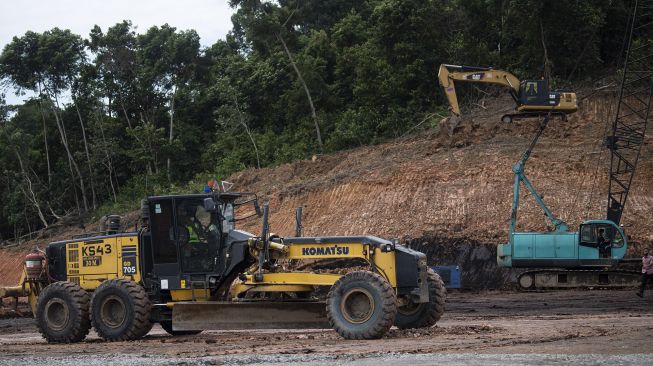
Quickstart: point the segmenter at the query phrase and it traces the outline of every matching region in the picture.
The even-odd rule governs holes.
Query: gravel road
[[[404,331],[392,329],[384,339],[367,341],[350,341],[341,339],[331,330],[208,331],[196,336],[170,337],[158,326],[142,341],[109,343],[101,341],[92,331],[85,342],[68,345],[49,345],[42,340],[30,318],[0,319],[0,365],[180,365],[368,365],[499,365],[653,365],[653,296],[642,299],[635,297],[633,291],[565,291],[561,292],[516,293],[510,292],[450,293],[446,314],[435,328]]]

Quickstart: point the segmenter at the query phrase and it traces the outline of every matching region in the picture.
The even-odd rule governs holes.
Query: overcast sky
[[[231,28],[232,9],[228,6],[228,0],[0,0],[0,50],[16,36],[22,36],[28,31],[42,32],[55,27],[66,29],[87,38],[92,27],[97,24],[105,31],[109,27],[126,19],[131,21],[139,33],[145,32],[150,26],[168,24],[182,30],[195,29],[201,38],[201,45],[207,46],[224,37]],[[6,90],[7,103],[17,103],[21,98],[14,98],[12,90]]]

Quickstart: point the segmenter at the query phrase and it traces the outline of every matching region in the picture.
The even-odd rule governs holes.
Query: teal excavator
[[[640,278],[640,272],[621,269],[621,264],[640,260],[625,258],[628,246],[628,238],[620,223],[644,140],[653,94],[653,38],[651,13],[645,10],[653,8],[653,1],[634,1],[633,15],[630,19],[625,46],[624,66],[615,119],[604,143],[610,152],[609,190],[606,219],[586,220],[574,231],[546,206],[543,197],[535,188],[526,175],[526,165],[533,150],[552,117],[552,113],[542,114],[538,131],[519,161],[512,168],[514,175],[513,200],[508,243],[498,245],[497,258],[499,266],[531,269],[518,275],[519,286],[523,289],[594,287],[607,288],[635,286]],[[521,185],[527,189],[554,228],[552,232],[516,232]]]

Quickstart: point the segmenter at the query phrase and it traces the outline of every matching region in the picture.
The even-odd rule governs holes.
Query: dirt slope
[[[373,235],[417,242],[422,238],[437,238],[438,245],[453,243],[495,244],[506,241],[512,200],[513,175],[511,169],[529,143],[537,128],[535,120],[504,124],[498,120],[511,101],[500,98],[486,105],[487,110],[455,122],[442,122],[440,127],[419,135],[395,140],[389,143],[320,156],[276,167],[239,172],[227,179],[235,184],[234,190],[255,192],[270,202],[272,231],[284,236],[294,235],[294,208],[304,204],[304,235]],[[582,102],[578,112],[565,122],[557,120],[550,123],[527,165],[527,174],[554,213],[575,227],[584,219],[605,217],[609,155],[601,145],[610,99],[600,96]],[[649,132],[622,222],[636,244],[653,240],[653,133]],[[70,231],[57,232],[53,237],[39,239],[12,250],[0,250],[0,286],[17,282],[23,254],[33,245],[67,237],[83,230],[75,228]],[[546,230],[547,221],[532,199],[522,194],[522,204],[519,213],[519,229]],[[260,220],[254,219],[240,225],[253,233],[260,232]],[[468,257],[466,250],[449,256],[449,263],[459,263],[461,256]],[[481,256],[494,264],[492,254],[484,251]],[[130,224],[138,216],[135,212],[129,214]],[[434,241],[421,240],[422,247]]]
[[[483,115],[464,119],[452,129],[452,123],[445,123],[434,131],[380,145],[322,156],[273,168],[240,172],[231,177],[238,190],[257,192],[270,201],[272,230],[287,236],[294,232],[294,208],[301,204],[306,205],[304,221],[305,235],[352,234],[367,234],[400,238],[418,238],[427,235],[442,235],[467,238],[489,244],[495,244],[506,240],[512,201],[513,174],[510,167],[518,160],[537,129],[536,121],[524,121],[506,125],[499,121],[500,114],[488,112]],[[581,109],[566,122],[556,120],[550,123],[527,165],[527,175],[544,196],[552,211],[575,228],[583,219],[605,217],[609,155],[601,145],[609,101],[604,97],[582,102]],[[653,240],[653,223],[650,219],[653,207],[653,138],[650,133],[642,153],[623,221],[630,235],[637,240]],[[532,198],[522,194],[522,203],[519,213],[520,229],[545,230],[547,222]],[[258,222],[245,225],[254,232],[259,232]]]

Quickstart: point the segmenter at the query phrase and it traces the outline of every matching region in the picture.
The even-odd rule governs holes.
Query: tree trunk
[[[23,185],[18,185],[27,200],[31,202],[36,209],[38,215],[45,228],[49,226],[46,220],[32,186],[32,182],[24,166],[21,156],[18,151],[18,150],[14,148],[14,151],[18,159],[22,174],[25,181],[27,185],[27,191]]]
[[[176,93],[177,91],[177,87],[173,85],[173,91],[170,102],[170,114],[169,137],[169,143],[172,144],[174,136],[173,132],[174,124],[174,117],[175,109],[174,111]],[[166,165],[167,167],[167,174],[168,182],[171,182],[171,172],[170,174],[171,166],[171,158],[168,156]]]
[[[94,175],[91,162],[88,146],[85,130],[85,128],[81,114],[76,101],[73,100],[82,131],[83,140],[89,173],[91,191],[92,193],[92,204],[94,211],[97,207],[96,200],[96,194],[94,186]]]
[[[55,212],[52,207],[50,203],[48,202],[46,202],[47,205],[50,212],[55,218],[55,219],[60,220],[62,217]]]
[[[249,137],[251,142],[252,142],[256,155],[257,163],[257,168],[259,169],[261,168],[260,163],[259,153],[254,139],[242,115],[239,105],[238,100],[236,95],[234,93],[234,100],[237,112],[239,116],[239,121],[241,125],[245,128],[246,132]]]
[[[84,205],[84,211],[88,211],[88,201],[86,196],[84,180],[80,170],[70,150],[68,143],[64,124],[62,118],[58,114],[57,108],[59,107],[58,98],[55,92],[54,96],[56,105],[52,107],[55,117],[55,118],[62,142],[68,156],[69,163],[74,169],[78,176],[79,183],[82,196],[82,200]],[[73,181],[74,179],[74,174],[71,168],[71,174],[73,174]]]
[[[103,148],[107,161],[107,167],[109,175],[109,181],[114,203],[117,202],[117,197],[116,190],[113,183],[113,177],[112,179],[113,171],[112,160],[109,153],[107,148],[107,144],[103,128],[102,122],[97,113],[96,114],[96,118],[100,131],[104,149]]]
[[[47,127],[45,114],[42,103],[42,97],[39,86],[39,108],[42,118],[43,130],[44,138],[44,142],[46,157],[47,167],[48,181],[48,185],[51,185],[52,173],[50,160],[49,153],[49,148],[47,138]]]
[[[126,110],[124,103],[122,99],[122,97],[118,98],[120,99],[121,108],[123,112],[126,119],[128,125],[131,130],[132,128],[131,121]]]
[[[295,62],[281,34],[277,32],[275,34],[278,39],[282,44],[285,51],[293,68],[297,75],[298,79],[303,87],[309,103],[311,110],[311,114],[314,121],[316,132],[319,150],[321,153],[323,145],[320,130],[319,124],[314,105],[310,92],[304,80],[302,75]]]
[[[550,84],[551,80],[551,62],[549,58],[548,57],[548,52],[547,47],[545,41],[542,20],[540,19],[541,41],[543,47],[544,57],[544,77],[547,82],[549,85],[550,88],[551,86]]]
[[[144,141],[140,140],[144,150],[148,151],[150,155],[150,160],[148,163],[148,170],[149,174],[158,174],[159,172],[157,155],[152,145],[152,142],[150,136],[146,136],[146,138]],[[147,117],[147,112],[144,113],[139,111],[141,124],[144,126],[150,125],[150,121]]]

